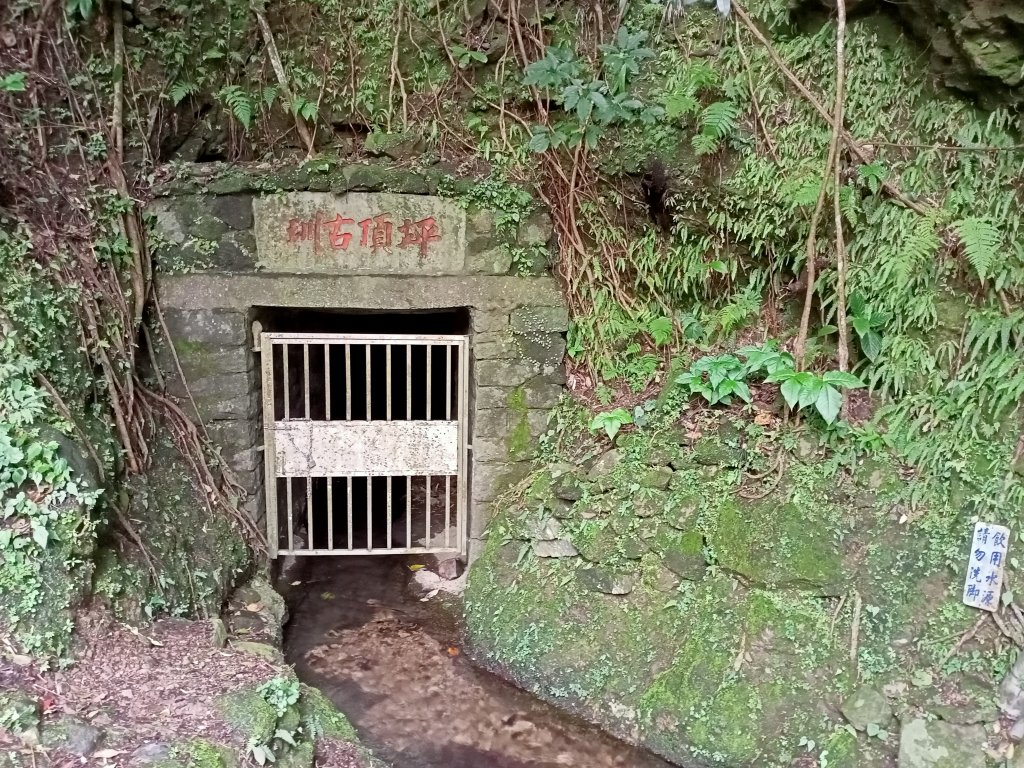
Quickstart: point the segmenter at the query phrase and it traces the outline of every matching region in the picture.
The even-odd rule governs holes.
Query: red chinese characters
[[[348,250],[358,229],[359,235],[358,245],[363,248],[389,251],[394,245],[395,238],[394,234],[395,226],[389,213],[385,212],[359,221],[340,213],[326,221],[319,212],[310,220],[294,219],[289,220],[286,231],[287,243],[312,242],[315,252],[319,253],[325,242],[332,249]],[[442,241],[442,234],[435,217],[427,217],[419,220],[406,219],[396,228],[401,237],[397,244],[399,248],[417,247],[420,258],[428,257],[430,244]]]

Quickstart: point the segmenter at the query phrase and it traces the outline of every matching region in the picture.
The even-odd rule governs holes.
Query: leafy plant
[[[633,418],[629,411],[623,408],[618,408],[608,412],[598,413],[592,418],[588,426],[591,431],[603,430],[610,441],[613,441],[615,437],[623,426],[633,423]]]
[[[457,45],[452,45],[452,52],[458,64],[461,69],[466,69],[470,67],[475,63],[483,64],[487,62],[487,55],[482,51],[470,49]]]
[[[249,130],[254,113],[254,105],[250,96],[238,85],[226,85],[219,91],[218,97],[231,113],[243,126],[245,130]]]
[[[856,292],[849,297],[848,318],[858,337],[862,351],[869,361],[874,361],[881,352],[882,344],[882,337],[878,329],[884,327],[888,319],[888,315],[881,312],[874,312],[867,307],[863,296]]]
[[[677,377],[676,383],[682,386],[691,394],[701,395],[711,405],[721,404],[730,405],[734,396],[747,403],[751,402],[751,394],[745,380],[745,365],[734,355],[726,354],[712,357],[705,357],[698,360],[684,373]]]
[[[959,238],[965,256],[977,274],[980,280],[984,281],[994,273],[996,265],[1000,257],[1000,248],[1002,240],[1002,235],[999,229],[988,220],[980,217],[971,216],[954,223],[954,228]]]
[[[26,73],[22,72],[12,72],[0,78],[0,92],[22,92],[26,90]]]
[[[283,717],[289,708],[298,702],[300,695],[300,686],[298,680],[281,677],[275,677],[262,685],[258,690],[261,696],[277,711],[278,717]]]
[[[863,382],[855,376],[846,372],[830,371],[820,374],[807,371],[798,372],[790,368],[778,370],[766,378],[767,383],[781,383],[780,390],[787,405],[793,410],[802,410],[813,406],[828,425],[836,421],[841,409],[843,398],[841,390],[863,387]]]
[[[761,345],[751,345],[738,349],[736,354],[744,358],[743,372],[745,377],[758,374],[772,375],[781,370],[791,369],[795,367],[794,360],[790,353],[779,350],[777,342],[770,340]]]

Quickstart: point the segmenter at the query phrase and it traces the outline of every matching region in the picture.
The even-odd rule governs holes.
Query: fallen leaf
[[[329,601],[335,599],[335,594],[329,591],[324,591],[320,596],[322,600]]]
[[[92,753],[92,757],[106,760],[121,754],[125,754],[123,750],[109,749],[103,749]]]
[[[32,662],[31,657],[19,654],[15,654],[10,657],[12,662],[16,665],[23,667],[30,666]]]
[[[291,581],[291,586],[297,586],[302,584],[302,582],[301,580],[297,580],[292,582]]]
[[[460,650],[456,647],[448,647],[447,650],[448,655],[452,657],[456,657],[460,655]]]
[[[425,566],[422,564],[413,564],[409,565],[409,570],[413,571],[417,571],[423,569]]]
[[[258,612],[262,610],[264,606],[262,602],[256,602],[254,603],[250,603],[246,605],[246,610],[254,613]]]
[[[772,414],[766,411],[759,411],[754,418],[754,424],[761,426],[769,426],[774,420]]]

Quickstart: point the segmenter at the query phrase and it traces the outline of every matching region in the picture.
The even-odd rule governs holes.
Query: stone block
[[[507,408],[482,409],[478,408],[474,415],[473,424],[473,433],[474,439],[478,437],[503,439],[507,434],[510,427],[510,416]]]
[[[244,194],[237,195],[226,195],[213,197],[211,201],[212,214],[222,221],[230,228],[236,230],[243,230],[250,229],[254,224],[252,202],[252,195]]]
[[[471,274],[500,275],[508,274],[512,265],[512,252],[506,247],[499,245],[480,250],[468,245],[465,265],[466,272]]]
[[[225,346],[244,346],[248,339],[248,326],[245,313],[241,312],[201,309],[180,309],[164,308],[163,314],[172,342],[184,341]]]
[[[208,213],[204,213],[192,221],[189,226],[189,234],[196,239],[206,241],[218,241],[228,230],[228,226],[221,220]]]
[[[255,369],[255,360],[253,354],[244,346],[226,346],[193,342],[181,339],[173,345],[182,370],[188,381],[216,375],[231,374],[252,374]],[[173,379],[177,372],[170,350],[165,345],[158,354],[157,358],[163,370]]]
[[[549,409],[555,407],[565,390],[563,385],[551,377],[539,376],[527,382],[524,387],[525,401],[528,408]]]
[[[498,408],[507,408],[509,401],[509,397],[514,390],[509,387],[500,387],[488,386],[477,388],[475,394],[475,408],[479,410]]]
[[[539,373],[536,365],[528,362],[508,360],[483,360],[477,362],[474,367],[474,377],[478,386],[519,386]]]
[[[540,209],[533,212],[520,224],[517,237],[517,244],[523,247],[531,247],[546,246],[552,241],[554,232],[551,218],[547,211]]]
[[[539,333],[527,335],[515,334],[514,339],[518,354],[521,358],[538,363],[544,369],[555,368],[562,365],[566,350],[566,340],[561,334],[551,333]]]
[[[520,347],[516,340],[520,337],[513,337],[510,333],[497,331],[499,332],[487,332],[476,334],[473,339],[472,346],[474,356],[478,360],[501,359],[512,359],[521,356]]]
[[[472,251],[484,251],[500,245],[496,236],[497,224],[496,214],[492,209],[482,208],[472,208],[467,213],[467,247]]]
[[[479,439],[475,439],[472,444],[472,451],[474,466],[479,462],[507,461],[508,457],[508,447],[504,439],[483,438]]]
[[[217,248],[209,259],[211,269],[238,272],[255,271],[257,262],[257,252],[255,238],[251,231],[243,231],[231,232],[218,240]]]
[[[546,409],[532,409],[527,411],[527,422],[529,429],[530,436],[535,439],[546,432],[549,427],[548,420],[550,415],[550,411]]]
[[[482,538],[485,534],[487,525],[490,521],[493,507],[490,503],[479,501],[473,501],[470,505],[468,524],[468,529],[470,537],[478,539]]]
[[[192,398],[195,402],[199,417],[205,422],[220,420],[255,419],[259,411],[259,405],[251,395],[248,377],[238,374],[208,377],[190,384]],[[191,406],[182,389],[176,390],[169,386],[169,392],[176,397],[191,410]]]
[[[506,331],[509,327],[509,312],[498,312],[473,309],[471,313],[471,322],[473,333],[480,333],[500,331]]]
[[[174,199],[159,199],[147,206],[147,213],[155,217],[154,230],[160,239],[174,245],[182,245],[188,238],[186,225],[182,222]]]
[[[262,434],[254,420],[239,420],[221,420],[208,423],[206,428],[212,442],[217,446],[223,449],[223,455],[228,455],[262,443]]]
[[[465,270],[466,238],[466,212],[450,199],[424,195],[353,192],[340,196],[328,193],[296,192],[253,199],[254,230],[259,253],[259,264],[269,272],[292,273],[439,275],[459,274]]]
[[[512,311],[510,315],[510,323],[514,332],[526,336],[535,336],[539,334],[562,333],[568,331],[568,313],[564,307],[541,306],[524,306]]]
[[[522,480],[529,472],[530,462],[500,462],[478,462],[473,466],[471,496],[473,502],[484,501],[491,501],[510,486]]]

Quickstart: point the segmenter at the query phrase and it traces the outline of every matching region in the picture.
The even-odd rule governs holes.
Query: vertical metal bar
[[[407,478],[406,501],[406,548],[411,549],[412,544],[411,510],[412,512],[411,499],[413,487],[413,476],[408,474]]]
[[[425,502],[426,510],[425,533],[426,537],[425,546],[430,547],[431,517],[431,475],[426,475],[426,500]]]
[[[428,343],[426,346],[426,419],[431,420],[431,369],[432,345]]]
[[[286,484],[287,522],[288,542],[288,551],[294,551],[293,511],[293,506],[292,477],[288,476],[285,478]]]
[[[349,550],[353,549],[353,503],[352,499],[353,487],[352,476],[346,477],[347,483],[347,547]]]
[[[304,415],[307,420],[311,419],[310,386],[310,378],[309,347],[309,343],[303,343],[304,389]]]
[[[365,344],[366,364],[366,419],[367,421],[371,420],[371,344]]]
[[[446,350],[445,388],[445,420],[451,420],[451,393],[452,363],[452,345],[446,344],[445,348]]]
[[[331,421],[331,387],[330,352],[330,343],[324,343],[324,365],[325,371],[324,380],[325,402],[325,420]]]
[[[406,358],[406,416],[407,420],[412,420],[412,391],[411,387],[412,377],[412,343],[406,346],[407,353]],[[411,492],[411,483],[409,489]]]
[[[392,417],[392,398],[391,394],[392,378],[392,363],[391,356],[392,344],[387,344],[385,348],[386,360],[386,387],[387,391],[386,398],[386,420],[390,421]]]
[[[461,339],[458,345],[458,376],[457,381],[458,393],[457,419],[459,436],[460,452],[458,463],[457,486],[457,531],[459,551],[461,555],[466,555],[466,525],[467,503],[466,482],[468,455],[468,438],[466,406],[468,381],[468,339]]]
[[[334,547],[333,518],[333,477],[327,477],[327,519],[328,541],[328,549],[333,551]]]
[[[312,489],[312,477],[308,476],[305,478],[307,513],[307,534],[308,540],[307,549],[315,549],[313,541],[314,537],[313,518]]]
[[[387,543],[386,545],[388,549],[392,549],[392,478],[389,474],[386,479],[387,484],[386,505],[386,509],[387,519],[386,523],[387,531]]]
[[[263,410],[262,416],[263,428],[263,450],[268,556],[273,559],[277,557],[279,543],[278,518],[280,513],[277,496],[276,451],[274,437],[275,401],[273,345],[270,339],[263,335],[260,340],[261,355]]]
[[[446,474],[445,479],[445,548],[450,548],[450,516],[451,494],[451,476]]]
[[[373,551],[372,514],[373,505],[372,482],[372,477],[366,477],[367,483],[367,550]]]
[[[351,420],[352,416],[351,404],[351,345],[345,342],[344,346],[345,368],[345,382],[346,420]]]
[[[283,370],[283,396],[284,404],[283,419],[287,421],[290,417],[290,389],[289,366],[288,358],[289,354],[289,345],[285,342],[282,346]]]

